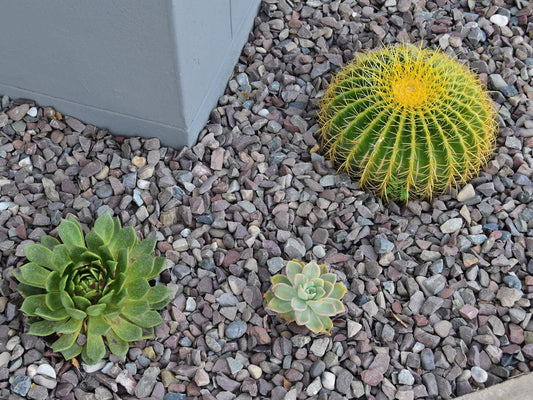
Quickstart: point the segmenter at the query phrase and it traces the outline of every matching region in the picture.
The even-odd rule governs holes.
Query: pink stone
[[[379,371],[375,369],[369,369],[361,372],[361,378],[364,383],[369,385],[372,386],[377,386],[383,379],[383,374]]]
[[[509,324],[509,338],[512,343],[521,344],[524,342],[524,333],[523,329],[519,326],[513,323]]]
[[[376,370],[384,374],[387,370],[389,366],[391,360],[389,355],[387,354],[386,354],[381,353],[377,354],[372,362],[369,367],[369,370]]]
[[[218,148],[212,152],[211,155],[211,163],[210,165],[212,170],[221,170],[223,166],[224,156],[224,152],[226,151],[222,148]]]
[[[527,359],[532,360],[533,360],[533,343],[531,343],[526,345],[522,348],[522,352]]]
[[[341,262],[344,262],[348,260],[348,256],[344,254],[338,253],[330,256],[325,260],[326,264],[333,264]]]
[[[477,317],[478,311],[479,313],[478,309],[471,305],[467,304],[461,308],[459,312],[463,317],[472,320]]]

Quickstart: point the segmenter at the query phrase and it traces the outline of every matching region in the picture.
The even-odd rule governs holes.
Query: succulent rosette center
[[[304,264],[294,260],[287,264],[287,276],[279,274],[272,277],[272,287],[265,295],[267,306],[270,310],[277,312],[284,318],[291,322],[295,321],[298,325],[305,325],[312,331],[316,333],[324,332],[329,333],[333,325],[330,317],[344,311],[344,306],[340,300],[346,292],[346,286],[336,282],[336,275],[328,272],[326,265],[319,265],[314,262]]]
[[[66,291],[72,296],[81,296],[86,298],[93,304],[97,302],[103,294],[104,289],[108,282],[108,272],[102,264],[98,262],[94,263],[84,264],[77,268],[74,268],[71,278],[67,282]]]

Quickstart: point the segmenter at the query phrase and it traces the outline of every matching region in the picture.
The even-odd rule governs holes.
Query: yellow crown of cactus
[[[317,265],[314,261],[307,264],[294,260],[288,262],[286,268],[287,276],[281,274],[275,275],[271,278],[272,286],[265,296],[267,303],[267,308],[278,313],[289,322],[295,321],[298,325],[304,325],[314,333],[329,333],[333,325],[330,317],[345,311],[344,306],[340,300],[346,292],[346,287],[340,283],[336,283],[336,275],[328,272],[327,265]]]
[[[410,198],[429,198],[468,181],[490,157],[497,129],[491,100],[478,78],[468,68],[441,52],[407,45],[402,45],[375,50],[357,57],[334,77],[320,105],[318,117],[321,127],[320,133],[326,157],[332,159],[340,170],[360,180],[362,187],[367,187],[386,199],[403,200]]]

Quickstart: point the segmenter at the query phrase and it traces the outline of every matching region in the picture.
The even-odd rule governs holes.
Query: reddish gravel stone
[[[476,318],[478,314],[479,310],[473,306],[468,304],[466,304],[460,309],[459,313],[465,318],[472,320]]]
[[[225,267],[227,267],[232,264],[233,264],[239,260],[240,258],[240,253],[234,250],[229,250],[231,251],[228,251],[224,258],[223,264],[221,264]]]
[[[364,383],[369,385],[372,386],[377,386],[383,379],[383,374],[379,371],[375,369],[369,369],[361,372],[361,378]]]

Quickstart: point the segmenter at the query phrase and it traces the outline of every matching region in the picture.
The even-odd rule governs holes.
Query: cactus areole
[[[468,68],[441,52],[407,45],[401,45],[372,51],[357,57],[334,77],[321,103],[318,118],[321,125],[320,133],[325,155],[334,161],[340,172],[345,171],[353,177],[360,179],[361,185],[374,191],[385,199],[404,200],[411,198],[429,198],[465,182],[478,173],[491,155],[497,129],[491,100],[478,78]]]

